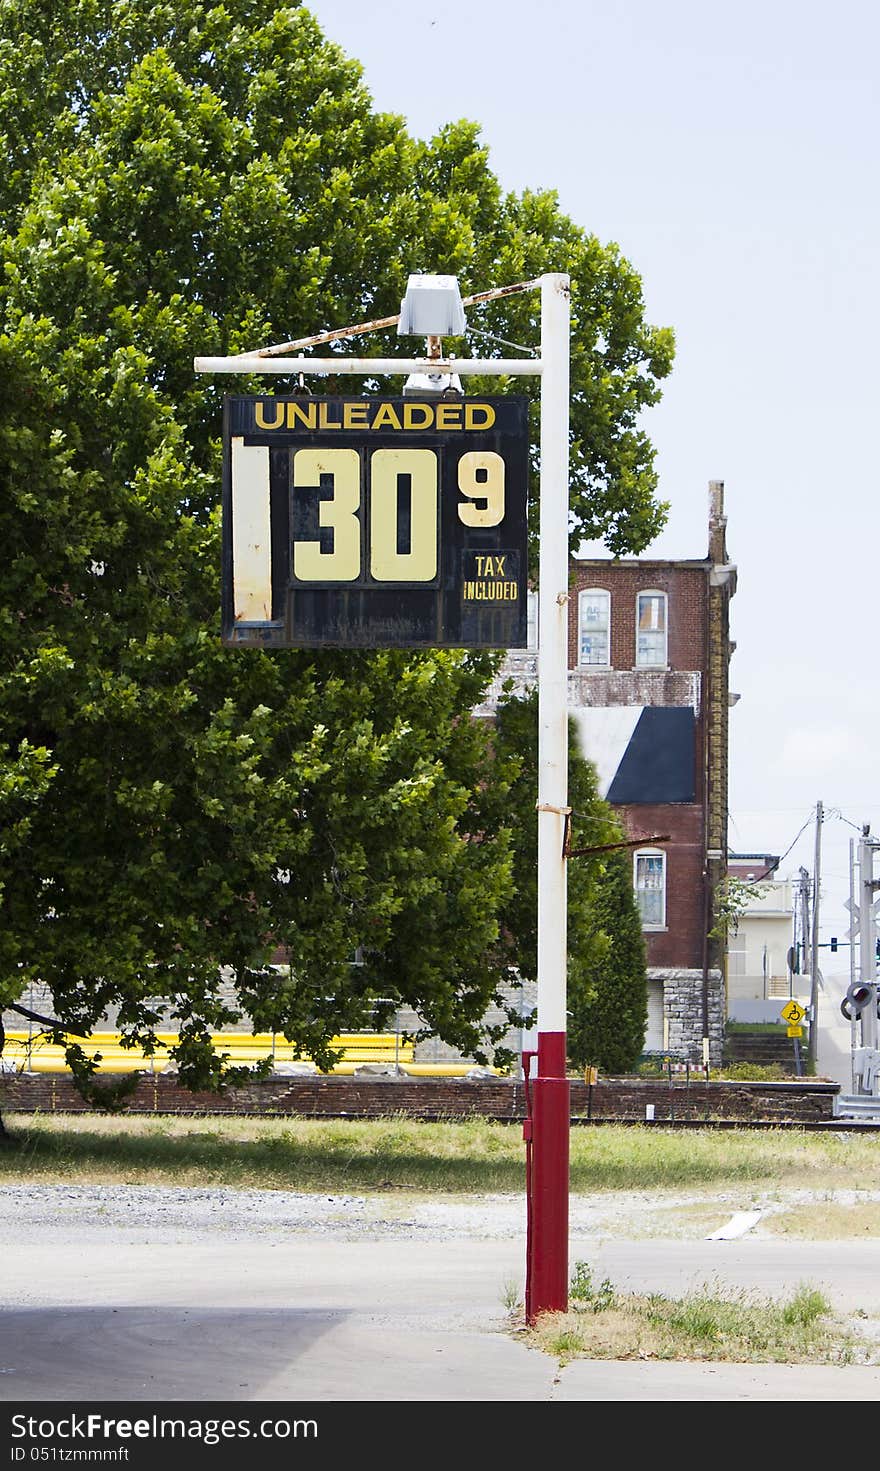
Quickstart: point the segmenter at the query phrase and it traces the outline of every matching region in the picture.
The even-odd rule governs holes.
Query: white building
[[[727,948],[727,1009],[730,1020],[777,1022],[784,1001],[792,995],[804,1005],[809,999],[810,977],[804,973],[803,946],[798,944],[799,918],[796,914],[797,885],[790,879],[777,877],[778,859],[771,854],[730,854],[728,870],[730,877],[749,887],[745,891],[746,904],[736,921],[731,923]]]

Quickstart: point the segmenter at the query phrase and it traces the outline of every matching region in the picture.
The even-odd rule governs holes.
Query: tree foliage
[[[622,848],[605,854],[604,871],[596,888],[595,904],[589,916],[589,958],[582,975],[582,982],[571,994],[569,1004],[568,1053],[571,1063],[580,1070],[589,1063],[612,1075],[631,1071],[644,1047],[647,1013],[646,952],[640,917],[633,892],[631,851]]]
[[[514,773],[467,715],[496,665],[490,655],[227,652],[219,646],[218,509],[221,393],[256,386],[244,378],[220,385],[192,374],[194,354],[223,354],[396,310],[410,270],[455,272],[465,292],[561,269],[573,273],[572,536],[604,536],[611,551],[639,551],[662,525],[650,445],[638,422],[671,364],[671,335],[644,323],[639,277],[613,246],[604,247],[560,213],[552,193],[503,194],[473,124],[454,123],[426,144],[410,138],[399,118],[374,111],[356,65],[325,40],[307,9],[262,1],[0,0],[0,533],[4,548],[0,609],[0,1000],[11,1001],[32,978],[48,983],[60,1021],[84,1033],[109,1006],[125,1035],[148,1044],[164,1000],[182,1029],[181,1076],[192,1082],[217,1081],[208,1032],[232,1016],[217,980],[222,965],[257,1026],[277,1028],[325,1062],[333,1033],[372,1017],[377,995],[414,1005],[446,1039],[475,1051],[483,1013],[504,969],[498,914],[513,901],[510,832],[498,805]],[[475,328],[537,343],[537,299],[526,294],[474,311]],[[290,952],[289,975],[265,969],[277,944]]]
[[[567,987],[570,1007],[584,1004],[592,997],[609,941],[597,919],[606,866],[605,845],[623,838],[619,822],[611,807],[598,796],[596,768],[582,756],[574,722],[569,720],[568,773],[568,798],[572,811],[572,848],[600,850],[569,859],[567,866]],[[536,862],[538,817],[536,807],[538,760],[537,694],[533,691],[528,697],[503,699],[498,708],[495,739],[496,753],[507,761],[519,760],[518,773],[509,793],[499,796],[514,834],[513,889],[502,910],[502,929],[511,963],[525,980],[537,979],[537,915],[538,879]]]
[[[567,863],[567,953],[568,1051],[570,1063],[580,1070],[589,1063],[613,1073],[630,1071],[643,1048],[647,1016],[646,950],[632,882],[631,850],[610,846],[625,840],[621,824],[610,805],[598,796],[596,767],[583,756],[574,721],[569,722],[568,790],[572,816],[571,848],[578,851]],[[519,772],[504,802],[514,835],[514,888],[502,911],[502,928],[511,961],[526,980],[537,977],[537,814],[534,801],[537,788],[537,698],[534,693],[525,699],[507,698],[498,707],[496,751],[506,759],[520,758]]]
[[[637,553],[654,538],[666,517],[657,501],[653,449],[639,421],[671,366],[672,334],[645,324],[640,277],[614,245],[604,246],[560,212],[553,192],[503,193],[473,122],[452,123],[427,143],[410,138],[398,116],[374,112],[358,65],[325,40],[307,9],[252,0],[213,5],[192,0],[4,0],[0,7],[0,118],[7,169],[0,183],[0,223],[19,237],[18,270],[32,279],[22,302],[66,325],[90,324],[108,352],[133,348],[211,479],[200,495],[212,505],[219,388],[193,377],[191,355],[228,352],[396,311],[411,270],[457,273],[464,293],[534,277],[545,270],[570,271],[573,283],[571,520],[573,541],[604,536],[611,551]],[[471,313],[474,328],[537,346],[539,304],[535,293],[486,304]],[[484,356],[506,351],[475,335],[467,347]],[[380,354],[396,344],[394,334],[367,347]]]

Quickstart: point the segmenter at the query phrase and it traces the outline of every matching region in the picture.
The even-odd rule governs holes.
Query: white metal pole
[[[568,507],[569,373],[570,339],[569,277],[549,273],[541,278],[541,351],[542,355],[539,597],[538,872],[538,1003],[538,1074],[532,1086],[531,1150],[526,1309],[530,1322],[546,1311],[565,1311],[568,1301],[568,1230],[570,1091],[566,1076],[566,1024],[567,908],[565,847],[567,804]]]
[[[247,375],[289,375],[302,373],[319,376],[336,375],[361,375],[369,377],[383,375],[403,375],[413,373],[456,373],[460,375],[527,376],[541,376],[542,364],[538,359],[370,358],[346,358],[342,357],[318,358],[305,356],[268,358],[250,354],[222,357],[195,357],[194,368],[195,373]]]
[[[566,862],[563,853],[567,791],[568,702],[569,498],[569,276],[552,274],[541,277],[541,356],[544,367],[541,384],[539,611],[538,890],[538,1034],[565,1034],[566,1028],[567,913]]]

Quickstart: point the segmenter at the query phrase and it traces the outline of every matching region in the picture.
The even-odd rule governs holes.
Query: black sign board
[[[528,454],[528,401],[522,397],[423,399],[335,398],[229,395],[225,402],[223,448],[223,639],[226,644],[284,647],[526,647],[526,509]]]

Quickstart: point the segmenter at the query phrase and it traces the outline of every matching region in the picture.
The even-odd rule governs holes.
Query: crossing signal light
[[[865,982],[854,982],[848,987],[846,995],[841,1002],[841,1011],[845,1018],[851,1021],[855,1017],[859,1017],[862,1013],[872,1002],[877,1000],[877,987]]]

